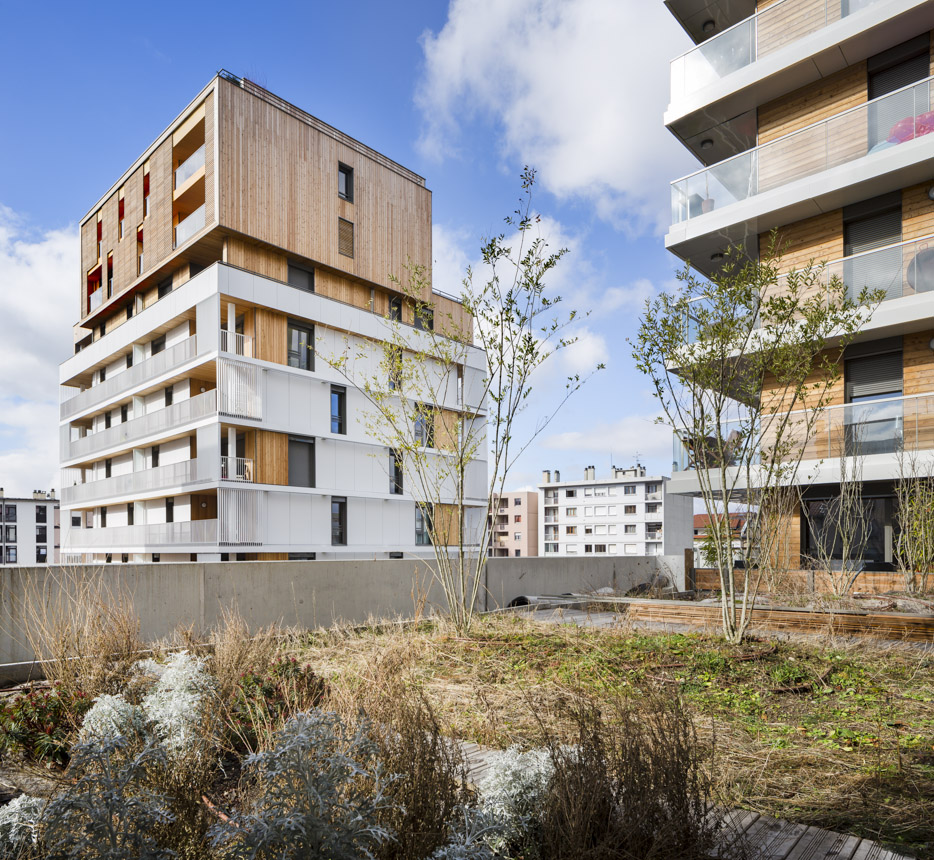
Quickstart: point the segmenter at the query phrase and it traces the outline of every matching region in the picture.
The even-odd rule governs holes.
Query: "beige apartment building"
[[[526,557],[539,555],[538,543],[539,523],[539,504],[538,493],[533,491],[518,491],[493,497],[489,519],[490,544],[488,552],[491,557]]]
[[[869,523],[865,562],[868,569],[889,569],[893,564],[895,496],[900,451],[934,455],[934,51],[934,0],[664,0],[697,45],[672,62],[672,95],[665,117],[666,126],[702,163],[698,170],[672,183],[672,225],[666,239],[667,248],[702,274],[715,273],[728,246],[737,244],[752,260],[764,253],[773,228],[784,246],[783,271],[817,262],[825,280],[838,275],[854,297],[865,287],[884,290],[885,299],[851,346],[831,353],[843,368],[829,407],[807,449],[801,473],[811,476],[789,529],[790,567],[799,566],[814,555],[828,501],[839,493],[841,457],[863,457],[863,497]],[[676,441],[675,468],[670,490],[696,494],[699,484],[687,450]]]
[[[347,349],[374,380],[388,339],[400,334],[413,350],[432,352],[434,321],[399,290],[410,265],[431,269],[431,195],[423,177],[246,79],[220,71],[129,166],[115,165],[113,182],[81,220],[80,277],[73,355],[60,368],[63,552],[68,561],[259,560],[398,557],[430,554],[428,518],[451,518],[456,494],[443,488],[436,510],[414,496],[403,455],[376,442],[366,430],[367,398],[332,362]],[[463,364],[452,370],[441,402],[431,403],[414,429],[429,458],[444,457],[450,429],[481,393],[486,356],[472,344],[472,320],[460,302],[427,288],[415,299],[433,308],[439,335],[463,342]],[[487,509],[485,443],[466,471],[466,544],[475,546]],[[393,397],[402,396],[389,374],[375,380]]]

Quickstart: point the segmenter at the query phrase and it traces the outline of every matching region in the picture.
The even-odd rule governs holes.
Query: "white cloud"
[[[561,198],[584,197],[592,202],[600,215],[629,230],[658,229],[666,219],[664,189],[679,158],[688,166],[690,159],[663,126],[662,114],[668,101],[669,58],[690,45],[661,3],[644,0],[451,0],[447,22],[439,32],[423,34],[425,70],[415,98],[425,120],[419,146],[426,155],[440,158],[455,153],[461,124],[474,118],[492,121],[500,134],[503,154],[539,169],[543,186]]]
[[[0,205],[0,319],[2,326],[0,341],[0,365],[3,369],[3,382],[0,388],[0,484],[8,495],[28,494],[33,489],[47,489],[58,484],[58,364],[68,356],[72,337],[71,327],[77,316],[77,293],[75,286],[79,249],[77,229],[72,228],[47,232],[39,236],[31,236],[22,220],[8,208]]]
[[[432,288],[460,297],[463,290],[462,282],[465,276],[470,260],[467,249],[470,238],[466,231],[449,228],[436,223],[432,229]]]
[[[604,364],[609,356],[609,351],[604,337],[587,327],[578,327],[573,330],[576,341],[563,351],[563,361],[568,373],[587,376],[595,370],[598,364]]]
[[[642,464],[670,469],[672,453],[672,435],[666,428],[655,423],[655,415],[631,415],[612,422],[596,422],[584,429],[552,434],[542,440],[541,447],[552,450],[582,452],[614,456],[619,466],[627,466],[638,459]]]

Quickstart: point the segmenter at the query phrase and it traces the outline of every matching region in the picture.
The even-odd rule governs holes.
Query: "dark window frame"
[[[331,544],[335,546],[347,546],[347,501],[346,497],[331,497]]]
[[[350,203],[354,203],[354,168],[339,161],[338,168],[338,194],[341,199]],[[344,191],[341,190],[341,179],[344,178]]]
[[[302,265],[297,263],[289,262],[287,269],[287,283],[291,286],[306,292],[315,293],[315,271],[313,267]]]
[[[287,322],[287,364],[291,367],[311,372],[315,371],[315,351],[314,347],[315,331],[314,324],[302,322],[289,318]],[[293,332],[306,335],[305,345],[293,350],[292,341]],[[302,364],[302,356],[306,357],[306,364]]]
[[[330,432],[339,435],[347,435],[347,390],[345,386],[335,385],[330,385],[330,406],[331,410],[330,427]]]
[[[314,437],[307,437],[290,435],[288,438],[288,486],[314,488],[316,487],[316,446]],[[310,447],[310,457],[309,459],[310,471],[309,483],[298,482],[298,477],[296,474],[293,479],[293,469],[296,465],[296,458],[293,454],[292,445],[304,445]]]

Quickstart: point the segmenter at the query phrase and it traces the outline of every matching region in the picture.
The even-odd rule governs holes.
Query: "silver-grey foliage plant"
[[[272,748],[249,756],[244,763],[245,775],[256,783],[253,803],[212,829],[213,845],[226,849],[225,857],[246,858],[275,857],[281,860],[318,857],[330,860],[356,860],[374,857],[373,852],[393,835],[377,821],[379,813],[394,807],[385,790],[392,777],[384,774],[365,720],[351,728],[335,713],[316,709],[294,716],[279,730]]]

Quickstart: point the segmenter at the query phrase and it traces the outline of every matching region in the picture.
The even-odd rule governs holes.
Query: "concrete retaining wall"
[[[275,623],[308,628],[327,626],[337,621],[363,622],[369,617],[387,618],[412,617],[421,602],[426,610],[444,605],[443,594],[432,578],[429,564],[416,560],[178,563],[36,568],[0,568],[0,664],[32,661],[34,656],[25,631],[27,597],[41,594],[47,603],[61,601],[76,578],[104,574],[107,587],[117,594],[129,596],[139,617],[142,637],[148,641],[170,635],[179,625],[203,632],[217,623],[226,608],[236,607],[252,628]],[[683,559],[659,556],[610,559],[490,559],[478,608],[489,609],[504,606],[519,595],[557,594],[609,587],[624,592],[664,571],[682,588]]]

